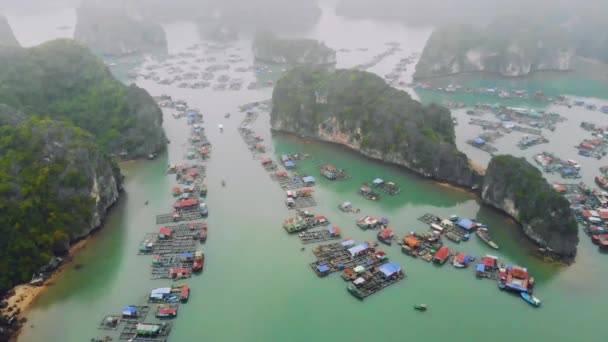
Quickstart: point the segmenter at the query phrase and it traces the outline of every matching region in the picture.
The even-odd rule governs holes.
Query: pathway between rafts
[[[185,163],[178,165],[168,165],[167,175],[174,175],[176,183],[171,192],[176,201],[171,209],[167,208],[168,213],[161,213],[156,216],[157,231],[144,234],[137,253],[151,259],[150,280],[165,280],[165,284],[158,281],[158,285],[163,287],[150,288],[147,297],[147,303],[139,303],[126,306],[102,317],[98,326],[104,337],[94,338],[91,341],[104,342],[115,339],[133,341],[166,342],[171,334],[173,326],[172,320],[177,318],[180,306],[188,303],[191,291],[197,291],[189,285],[175,282],[186,280],[193,275],[199,276],[203,271],[205,263],[205,256],[200,246],[207,241],[208,226],[205,220],[209,212],[205,201],[207,195],[207,188],[205,183],[206,169],[204,163],[210,159],[211,146],[204,131],[202,114],[197,110],[185,106],[172,116],[177,119],[184,118],[190,127],[188,143],[184,152]],[[173,104],[172,98],[162,97],[156,100]],[[168,279],[173,283],[167,284]]]

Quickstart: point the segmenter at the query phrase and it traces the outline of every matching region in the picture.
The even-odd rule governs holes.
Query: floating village
[[[240,108],[247,113],[239,128],[239,132],[252,154],[269,175],[285,192],[285,206],[296,211],[293,215],[284,219],[282,225],[286,233],[296,235],[303,245],[317,243],[311,248],[314,260],[310,262],[310,269],[317,277],[327,277],[336,272],[345,283],[345,290],[355,297],[361,300],[405,279],[407,274],[398,261],[390,260],[385,250],[398,247],[405,255],[440,267],[447,263],[458,269],[472,269],[470,276],[495,281],[499,289],[518,293],[524,301],[538,308],[542,301],[533,295],[534,279],[525,268],[517,265],[506,265],[493,255],[476,256],[450,248],[444,241],[463,245],[474,235],[493,249],[500,248],[492,239],[487,226],[480,222],[453,215],[444,219],[429,212],[418,219],[425,230],[398,237],[390,227],[393,223],[386,217],[378,218],[363,214],[348,201],[337,204],[339,210],[346,215],[355,214],[352,228],[373,232],[368,241],[355,241],[351,238],[343,236],[343,229],[332,224],[328,217],[317,211],[314,196],[315,176],[322,177],[331,182],[350,180],[348,171],[326,163],[319,165],[319,175],[306,175],[297,172],[299,163],[311,162],[312,156],[297,152],[281,155],[277,162],[264,154],[262,139],[251,127],[261,111],[269,111],[268,102],[246,104]],[[394,181],[376,178],[360,186],[353,192],[371,201],[381,201],[382,196],[398,196],[402,190]],[[427,311],[427,304],[421,303],[414,305],[413,309]]]
[[[142,257],[150,259],[150,280],[163,280],[158,287],[149,289],[146,302],[126,305],[115,312],[104,315],[97,326],[107,335],[102,338],[94,338],[90,341],[108,341],[113,338],[107,333],[115,332],[119,340],[162,342],[168,341],[173,325],[172,320],[177,319],[180,306],[187,304],[193,290],[186,282],[191,276],[198,276],[203,272],[206,260],[202,247],[207,242],[208,226],[204,219],[210,214],[205,201],[208,194],[206,183],[205,163],[210,159],[212,148],[205,134],[202,115],[199,110],[188,107],[185,101],[174,101],[168,96],[160,96],[156,101],[177,111],[173,118],[185,118],[190,129],[187,147],[183,159],[189,163],[177,165],[168,165],[167,174],[174,179],[174,186],[168,196],[173,196],[176,200],[171,208],[167,208],[167,212],[156,215],[156,227],[151,227],[150,232],[144,235],[136,251]]]
[[[525,266],[510,265],[491,254],[475,255],[466,252],[466,243],[471,239],[479,239],[491,249],[500,249],[491,236],[491,227],[475,220],[454,215],[444,218],[429,212],[418,218],[419,226],[405,235],[398,236],[393,228],[400,224],[385,217],[375,217],[356,208],[350,200],[334,204],[342,214],[352,217],[352,227],[338,227],[318,208],[314,190],[319,177],[326,183],[343,183],[352,185],[352,195],[379,202],[388,197],[398,196],[404,191],[397,182],[379,175],[362,183],[355,183],[347,170],[330,160],[317,161],[307,153],[296,152],[275,155],[274,151],[252,127],[260,115],[269,113],[271,104],[269,100],[244,104],[238,108],[243,117],[237,129],[252,156],[285,193],[283,206],[290,215],[281,223],[285,233],[297,237],[301,244],[301,252],[312,251],[308,266],[312,276],[337,278],[344,283],[344,290],[360,301],[406,279],[406,269],[402,266],[404,259],[390,258],[386,251],[398,249],[404,257],[428,263],[430,267],[451,267],[470,273],[471,277],[493,281],[499,290],[514,293],[530,306],[539,307],[542,301],[535,296],[535,279]],[[203,247],[207,240],[208,226],[205,219],[210,213],[207,205],[206,164],[210,161],[213,149],[205,134],[203,114],[185,101],[162,95],[155,98],[160,107],[170,111],[175,120],[185,119],[189,128],[189,144],[183,150],[183,164],[168,165],[167,174],[175,180],[170,194],[175,200],[174,205],[156,216],[156,226],[143,236],[135,252],[150,261],[150,276],[159,286],[146,289],[144,302],[136,300],[100,317],[99,328],[105,336],[91,341],[110,341],[114,335],[120,340],[164,342],[168,340],[181,305],[186,305],[191,294],[197,292],[186,283],[190,277],[202,275],[206,260]],[[272,87],[281,70],[262,64],[243,66],[244,60],[238,53],[229,54],[226,63],[219,62],[212,54],[226,51],[228,44],[204,43],[189,47],[187,52],[149,60],[146,66],[129,73],[131,79],[141,78],[162,85],[175,85],[179,88],[200,89],[209,88],[215,91],[238,91],[245,87],[250,90]],[[464,103],[447,101],[445,106],[466,110],[470,125],[482,127],[484,132],[466,141],[470,146],[491,154],[499,152],[493,143],[512,132],[524,133],[517,146],[522,150],[549,143],[543,132],[552,131],[566,119],[558,113],[490,104],[478,104],[468,108]],[[582,182],[570,184],[556,182],[553,187],[569,200],[578,220],[592,241],[602,249],[608,250],[608,193],[598,189],[593,190]],[[608,106],[590,104],[560,96],[547,98],[541,90],[531,94],[525,91],[491,88],[477,89],[460,86],[434,87],[428,84],[407,84],[403,77],[409,65],[415,64],[420,54],[414,53],[400,59],[391,72],[384,77],[389,84],[448,93],[482,93],[503,99],[517,98],[568,106],[582,106],[588,110],[608,113]],[[590,134],[575,147],[581,157],[602,159],[608,150],[608,127],[585,121],[580,127]],[[555,173],[568,180],[581,178],[581,166],[573,159],[563,159],[550,152],[540,152],[533,157],[534,162],[547,174]],[[385,51],[355,67],[365,71],[402,50],[398,43],[388,42]],[[245,85],[243,78],[232,78],[226,74],[227,69],[239,73],[255,73],[258,80]],[[608,190],[608,166],[601,169],[595,180],[600,189]],[[358,242],[343,233],[353,229],[369,232],[369,238]],[[298,170],[300,163],[314,164],[318,172],[307,174]],[[423,303],[412,304],[414,310],[425,311],[431,308]],[[205,49],[210,55],[201,57],[194,52]],[[209,64],[201,70],[195,63]],[[338,53],[350,53],[349,49],[339,49]]]

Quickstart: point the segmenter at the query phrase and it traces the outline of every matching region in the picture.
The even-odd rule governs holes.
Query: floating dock
[[[328,229],[322,229],[324,230],[310,231],[302,232],[298,234],[298,236],[303,244],[315,243],[333,240],[340,239],[340,235],[332,232]]]
[[[417,219],[420,221],[426,223],[430,225],[432,223],[437,223],[441,222],[441,218],[435,215],[430,213],[427,213]]]
[[[167,341],[172,328],[172,324],[170,323],[154,324],[156,323],[127,323],[123,329],[119,337],[120,340],[136,341],[157,342],[165,342]],[[160,326],[160,330],[156,334],[152,335],[146,335],[138,334],[138,324],[144,324],[148,326]]]

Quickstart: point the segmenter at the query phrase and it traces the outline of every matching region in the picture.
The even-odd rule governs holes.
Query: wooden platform
[[[430,225],[432,223],[437,223],[441,222],[441,218],[435,215],[430,213],[427,213],[417,219],[420,221],[426,223]]]
[[[137,333],[137,323],[128,323],[123,329],[119,337],[120,340],[140,341],[155,342],[165,342],[167,341],[172,328],[172,323],[163,323],[163,327],[158,335],[153,337],[149,337],[139,336]],[[148,323],[151,324],[157,324],[155,323]]]
[[[363,299],[384,289],[389,286],[394,284],[404,279],[405,275],[403,274],[399,277],[395,279],[390,280],[385,278],[383,274],[378,271],[374,271],[376,272],[371,272],[371,278],[366,279],[366,280],[363,284],[357,285],[350,283],[347,288],[354,296],[360,299]]]
[[[308,231],[299,233],[298,236],[303,244],[315,243],[333,240],[339,239],[342,237],[333,235],[326,229],[322,229],[324,230]]]

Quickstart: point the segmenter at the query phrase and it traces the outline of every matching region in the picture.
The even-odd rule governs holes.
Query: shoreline
[[[63,262],[41,286],[33,286],[28,283],[17,285],[10,290],[16,293],[6,300],[8,304],[7,308],[0,310],[0,314],[5,315],[13,315],[18,309],[17,321],[26,319],[21,325],[27,325],[27,316],[34,305],[51,286],[54,286],[54,283],[63,276],[73,262],[75,257],[93,241],[96,236],[95,231],[70,246],[68,254],[62,258],[64,258]],[[10,342],[16,342],[20,335],[22,329],[20,327],[9,339]],[[11,307],[15,307],[11,312],[6,310]]]

